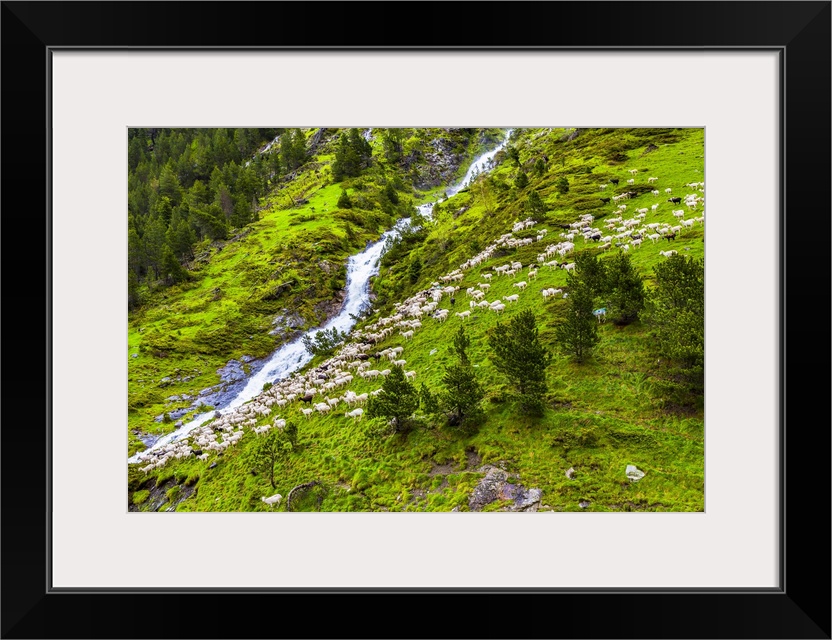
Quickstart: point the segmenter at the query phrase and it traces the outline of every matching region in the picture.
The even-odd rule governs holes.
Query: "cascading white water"
[[[340,312],[321,327],[309,330],[305,335],[313,337],[320,331],[334,328],[347,333],[356,325],[356,318],[369,304],[369,285],[371,277],[378,274],[380,259],[386,249],[388,239],[395,239],[410,226],[411,218],[403,218],[391,229],[383,234],[380,239],[349,259],[347,267],[346,296]],[[276,350],[258,372],[251,376],[243,389],[225,406],[218,409],[221,414],[229,413],[262,392],[264,384],[285,378],[301,368],[312,359],[312,355],[307,352],[301,336]],[[129,463],[141,462],[147,454],[171,442],[181,438],[200,426],[214,415],[213,411],[198,415],[175,431],[160,438],[148,448],[127,459]],[[446,191],[449,196],[456,194],[475,176],[491,168],[491,163],[496,153],[506,145],[512,130],[508,130],[504,139],[496,148],[477,157],[461,181]],[[434,203],[426,203],[418,207],[419,214],[429,219]]]
[[[446,190],[448,197],[452,196],[456,194],[465,187],[469,185],[476,176],[493,168],[493,160],[497,153],[506,146],[513,129],[508,129],[502,142],[495,148],[477,157],[472,163],[462,180],[455,185]]]

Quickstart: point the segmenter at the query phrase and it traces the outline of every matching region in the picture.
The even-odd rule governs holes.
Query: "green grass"
[[[395,334],[377,348],[402,345],[408,369],[417,370],[416,383],[438,390],[444,367],[454,361],[449,345],[463,322],[471,337],[470,357],[486,390],[485,420],[476,433],[464,435],[426,420],[408,436],[372,437],[369,419],[356,423],[344,416],[345,404],[328,416],[304,418],[297,403],[261,421],[285,417],[298,424],[300,443],[289,462],[276,471],[276,491],[262,475],[253,475],[243,462],[243,453],[258,437],[251,433],[220,457],[174,461],[150,476],[172,477],[195,485],[197,491],[177,506],[179,511],[246,511],[269,510],[259,497],[278,492],[285,496],[294,485],[319,479],[327,489],[321,507],[325,511],[431,511],[468,510],[468,496],[482,475],[475,470],[481,464],[501,464],[525,486],[543,490],[542,504],[558,511],[581,511],[578,502],[589,501],[588,511],[701,511],[704,507],[704,413],[701,406],[685,411],[669,411],[661,394],[661,382],[670,375],[666,363],[652,351],[649,329],[639,322],[625,327],[601,324],[601,341],[591,358],[580,366],[555,350],[554,329],[566,301],[541,298],[541,289],[566,285],[565,271],[542,267],[538,277],[502,315],[477,309],[467,322],[452,315],[442,324],[426,317],[410,342]],[[530,187],[540,190],[548,212],[535,229],[549,228],[545,241],[512,251],[467,271],[452,312],[470,309],[463,290],[482,281],[481,274],[509,261],[536,262],[536,254],[550,242],[558,242],[559,227],[590,211],[600,220],[613,214],[611,204],[584,209],[592,198],[608,197],[614,190],[598,191],[598,184],[617,174],[624,184],[631,168],[638,168],[637,185],[656,175],[663,205],[645,221],[675,221],[663,190],[671,186],[674,195],[685,195],[684,183],[702,180],[703,135],[701,130],[654,130],[650,133],[588,131],[567,143],[556,142],[563,130],[538,136],[523,130],[517,140],[522,162],[531,164],[538,154],[548,153],[551,169],[541,178],[533,177]],[[527,217],[522,208],[525,193],[497,192],[490,214],[475,188],[458,194],[445,205],[447,211],[470,207],[459,215],[440,215],[421,244],[410,252],[420,254],[424,267],[418,283],[411,285],[406,277],[407,259],[384,269],[374,286],[387,286],[403,298],[464,261],[501,234],[510,231],[513,221]],[[526,308],[536,312],[541,339],[556,355],[548,371],[549,389],[544,416],[534,419],[520,415],[512,401],[505,400],[506,382],[489,360],[488,335],[495,325]],[[633,263],[648,279],[664,247],[647,242],[631,252]],[[704,256],[704,229],[698,225],[670,244],[680,252],[697,257]],[[487,300],[519,292],[512,284],[526,277],[493,277]],[[301,210],[321,209],[341,192],[325,186]],[[656,201],[650,193],[627,201],[627,217]],[[377,389],[381,383],[356,377],[350,388],[359,394]],[[492,175],[496,183],[510,181],[516,169],[503,162]],[[562,173],[570,177],[570,193],[558,196],[551,186]],[[647,472],[642,480],[631,484],[624,474],[629,463]],[[226,266],[232,279],[240,258],[231,256]],[[157,322],[172,322],[173,308],[161,312]],[[650,141],[656,141],[658,150],[642,155]],[[577,474],[570,480],[564,473],[572,466]],[[450,471],[437,472],[438,465],[450,465]],[[556,157],[563,157],[563,166],[553,164]],[[495,502],[486,511],[505,507]],[[131,334],[130,347],[140,344]],[[439,307],[450,307],[447,296]]]
[[[145,448],[136,432],[156,434],[175,430],[175,422],[155,422],[155,417],[191,405],[191,400],[166,400],[175,396],[195,396],[200,390],[219,383],[218,370],[233,358],[267,356],[291,335],[269,335],[274,317],[292,313],[300,317],[304,328],[320,325],[326,318],[325,307],[346,284],[346,259],[377,238],[394,223],[394,219],[380,210],[376,198],[382,184],[397,171],[378,159],[378,167],[363,177],[332,185],[330,166],[334,144],[330,139],[295,179],[276,185],[261,203],[260,219],[227,241],[198,245],[190,271],[191,279],[181,285],[146,293],[147,299],[141,308],[129,315],[128,332],[128,456]],[[337,202],[343,187],[366,204],[366,208],[338,209]],[[429,130],[423,135],[451,135],[444,130]],[[321,268],[326,263],[329,273]]]

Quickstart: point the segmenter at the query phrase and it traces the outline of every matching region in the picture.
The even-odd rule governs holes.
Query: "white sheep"
[[[271,507],[275,506],[279,506],[280,502],[282,499],[282,494],[276,494],[269,497],[261,497],[261,501],[267,504]]]
[[[352,411],[345,413],[345,417],[349,417],[354,419],[354,421],[360,421],[363,415],[363,409],[357,408]]]
[[[405,377],[409,379],[414,378],[415,378],[416,374],[416,371],[414,370],[410,370],[412,371],[408,371],[405,373]]]
[[[471,311],[469,310],[467,311],[461,312],[457,312],[455,315],[463,319],[463,320],[467,320],[470,316],[471,315]]]
[[[522,290],[523,289],[525,289],[528,285],[529,284],[525,281],[521,281],[521,282],[514,283],[513,286],[518,288]]]

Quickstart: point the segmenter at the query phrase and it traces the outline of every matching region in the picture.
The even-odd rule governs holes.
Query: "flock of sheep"
[[[375,345],[397,332],[407,341],[422,327],[422,319],[428,317],[444,323],[452,310],[438,307],[445,297],[451,298],[460,291],[460,283],[466,276],[466,272],[490,259],[499,248],[524,246],[543,241],[549,231],[541,229],[534,238],[515,238],[512,234],[534,227],[537,223],[532,218],[514,223],[512,232],[502,235],[485,249],[433,283],[430,288],[394,305],[393,313],[352,332],[350,341],[341,346],[336,355],[306,373],[297,372],[290,377],[276,382],[249,402],[226,414],[216,413],[213,421],[156,450],[138,453],[137,457],[145,473],[163,466],[170,460],[194,456],[206,461],[212,453],[219,454],[236,445],[248,430],[258,436],[274,428],[283,429],[287,420],[275,414],[298,404],[309,404],[299,410],[307,418],[316,413],[327,415],[343,402],[350,408],[343,416],[360,422],[364,412],[362,407],[369,397],[383,393],[382,388],[359,394],[348,388],[357,376],[367,381],[388,376],[392,370],[378,365],[384,358],[395,366],[405,367],[407,361],[401,358],[403,346],[391,347],[369,354]],[[606,219],[604,227],[609,235],[593,226],[594,216],[586,214],[569,226],[569,230],[560,234],[561,241],[548,244],[537,256],[537,262],[524,266],[516,261],[492,268],[491,272],[479,274],[477,285],[465,289],[470,308],[454,314],[466,322],[476,308],[501,313],[509,303],[515,302],[542,268],[574,270],[575,262],[560,263],[551,256],[563,258],[575,250],[574,240],[580,235],[584,242],[600,242],[600,248],[607,250],[614,243],[623,251],[638,247],[645,237],[654,242],[661,238],[672,239],[684,228],[705,220],[703,216],[683,220],[685,210],[673,211],[682,224],[676,227],[665,223],[644,223],[649,209],[639,208],[633,218],[623,219],[627,204],[617,205],[618,216]],[[525,269],[524,279],[512,284],[519,292],[490,301],[486,300],[493,278],[517,278]],[[694,191],[683,199],[689,211],[699,211],[704,199]],[[543,298],[567,294],[556,288],[543,288]],[[690,183],[685,186],[704,193],[704,183]],[[269,505],[279,504],[280,495],[262,499]],[[404,373],[409,380],[416,376],[415,369]],[[660,251],[663,256],[675,255],[676,250]],[[257,427],[263,418],[270,420]],[[649,182],[656,182],[658,178],[650,177]],[[335,393],[344,387],[342,396]],[[652,208],[654,214],[658,208],[656,203]]]

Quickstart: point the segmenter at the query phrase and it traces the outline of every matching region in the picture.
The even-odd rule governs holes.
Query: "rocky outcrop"
[[[512,502],[507,507],[501,510],[510,511],[536,511],[542,498],[542,490],[535,488],[528,489],[522,485],[509,482],[511,476],[505,470],[489,465],[479,468],[479,472],[485,472],[485,476],[474,489],[469,499],[469,507],[471,511],[480,511],[487,505],[497,500]]]

